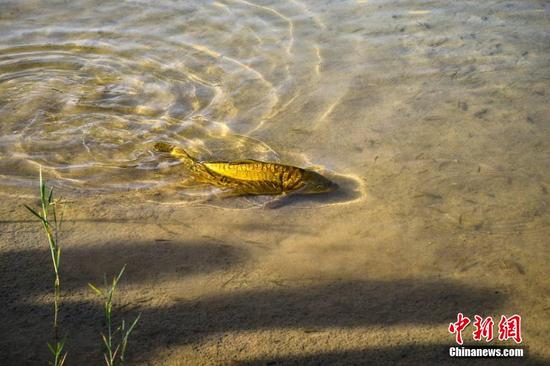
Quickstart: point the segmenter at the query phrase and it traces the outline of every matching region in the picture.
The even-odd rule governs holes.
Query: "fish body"
[[[275,195],[299,191],[303,193],[321,193],[335,190],[337,185],[315,172],[289,165],[254,160],[224,161],[198,161],[182,149],[165,143],[156,143],[155,150],[169,153],[180,160],[192,172],[194,180],[230,190],[235,194],[252,195]]]

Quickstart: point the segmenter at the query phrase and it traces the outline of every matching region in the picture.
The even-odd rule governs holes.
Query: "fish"
[[[233,161],[200,161],[190,155],[182,148],[163,142],[158,142],[153,147],[156,152],[168,153],[175,158],[179,159],[184,166],[191,173],[193,180],[221,188],[237,195],[285,195],[290,193],[315,194],[331,192],[337,189],[338,185],[320,174],[311,170],[300,168],[295,166],[249,159]]]

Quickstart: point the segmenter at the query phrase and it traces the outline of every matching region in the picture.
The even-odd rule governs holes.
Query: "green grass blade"
[[[141,316],[141,312],[136,318],[130,327],[127,331],[126,334],[126,338],[128,337],[133,330],[136,325],[138,322]]]
[[[60,257],[61,251],[61,247],[59,246],[57,246],[56,259],[56,267],[59,268],[60,268],[60,261],[61,255]]]
[[[47,199],[48,204],[51,204],[52,203],[53,193],[54,188],[52,187],[51,186],[50,191],[48,197],[48,201]]]
[[[57,230],[58,225],[57,220],[56,205],[57,204],[53,203],[48,204],[51,206],[53,219],[54,223],[54,225],[56,228]],[[53,187],[52,190],[53,192]]]
[[[24,203],[24,207],[28,210],[39,219],[40,219],[41,222],[44,222],[45,220],[42,216],[29,206],[25,204]]]
[[[42,172],[42,168],[40,166],[39,173],[39,177],[40,193],[41,201],[44,202],[45,194],[45,184],[43,178]]]
[[[90,283],[88,283],[88,285],[95,294],[101,297],[105,296],[103,295],[103,291],[92,284]]]
[[[122,268],[120,272],[116,278],[116,283],[118,283],[124,272],[126,267],[126,263]]]
[[[108,341],[105,335],[102,332],[101,337],[102,335],[102,339],[108,351],[111,352],[111,346]]]
[[[112,358],[115,359],[120,347],[120,344],[118,345],[117,346],[112,354]]]
[[[122,362],[124,362],[124,358],[128,342],[128,339],[131,333],[138,322],[141,316],[141,312],[133,322],[129,329],[125,332],[123,332],[123,337],[121,341],[122,346],[121,351],[120,358]],[[124,327],[124,320],[123,322],[123,329]]]
[[[58,365],[61,366],[63,366],[65,362],[67,355],[67,353],[65,353],[62,357]]]

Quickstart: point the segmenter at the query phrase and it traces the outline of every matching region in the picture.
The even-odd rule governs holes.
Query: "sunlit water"
[[[138,1],[104,3],[74,2],[70,4],[4,3],[1,22],[0,78],[1,162],[2,186],[27,186],[36,181],[36,170],[39,165],[61,185],[86,191],[114,192],[118,190],[155,189],[169,181],[177,183],[172,165],[150,151],[153,142],[170,141],[186,148],[199,158],[225,160],[245,158],[284,162],[346,175],[356,182],[347,189],[362,190],[354,196],[366,195],[360,185],[369,178],[368,165],[383,165],[396,158],[398,150],[407,155],[403,170],[431,163],[438,168],[415,176],[411,185],[418,189],[450,190],[454,183],[488,185],[507,174],[517,176],[511,187],[523,193],[541,188],[519,160],[533,158],[519,141],[507,141],[521,134],[542,140],[548,62],[543,49],[547,14],[544,5],[533,3],[481,5],[463,2],[434,7],[428,3],[334,2],[310,4],[291,1],[282,4],[239,1],[222,2],[166,2],[154,6]],[[514,158],[517,169],[506,169],[500,165],[513,162],[500,152]],[[410,196],[409,190],[392,194]],[[503,207],[512,203],[501,197]]]
[[[205,200],[204,193],[176,185],[182,178],[177,162],[150,151],[157,140],[180,145],[202,160],[230,160],[244,158],[281,162],[316,169],[337,181],[342,189],[331,195],[295,199],[282,207],[291,225],[303,225],[308,233],[274,239],[279,248],[265,266],[276,273],[282,262],[297,276],[301,275],[300,262],[312,260],[329,273],[357,273],[368,266],[371,275],[394,271],[436,275],[451,273],[482,281],[487,271],[505,277],[517,266],[534,280],[544,272],[538,265],[547,255],[542,244],[548,234],[550,195],[550,81],[549,3],[542,1],[306,1],[220,0],[216,1],[140,1],[2,2],[0,14],[0,189],[5,196],[24,197],[35,192],[39,165],[51,184],[61,188],[65,195],[83,199],[97,193],[117,207],[130,192],[144,202],[185,205],[201,196],[200,205],[231,209],[217,213],[231,223],[236,208],[259,208],[245,198],[232,199],[230,204]],[[349,254],[329,252],[343,238],[351,245]],[[234,233],[245,235],[248,229],[233,226]],[[542,309],[543,304],[533,302],[530,312]],[[269,216],[271,224],[285,218]],[[534,296],[540,289],[523,289]],[[298,258],[284,259],[299,251]],[[259,227],[265,235],[272,229]]]
[[[214,2],[177,2],[151,6],[146,2],[115,2],[98,6],[87,3],[50,5],[45,8],[31,5],[10,5],[3,10],[2,43],[0,58],[2,136],[1,140],[3,184],[20,186],[35,181],[37,165],[41,165],[62,184],[72,188],[100,189],[105,193],[122,189],[149,188],[164,184],[158,173],[160,160],[150,150],[152,142],[170,141],[186,148],[199,158],[226,160],[245,158],[278,161],[280,155],[287,155],[286,161],[299,165],[314,164],[324,166],[323,156],[315,156],[304,147],[318,139],[309,139],[300,147],[282,144],[273,148],[275,141],[266,137],[278,135],[277,140],[283,141],[320,128],[349,82],[349,77],[338,72],[336,83],[328,69],[336,67],[323,59],[323,53],[334,53],[335,43],[340,51],[354,51],[358,39],[344,34],[331,36],[326,24],[301,3],[289,3],[279,10],[264,5],[238,1],[230,3]]]

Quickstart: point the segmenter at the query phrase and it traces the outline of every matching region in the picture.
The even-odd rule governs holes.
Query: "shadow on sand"
[[[122,281],[141,284],[153,299],[133,304],[131,299],[125,299],[132,304],[116,313],[129,319],[141,311],[142,319],[133,337],[129,352],[134,361],[147,361],[146,357],[156,350],[176,345],[196,344],[210,335],[244,330],[248,331],[291,328],[308,332],[329,328],[351,328],[372,325],[389,326],[403,324],[419,325],[444,323],[456,317],[457,312],[467,309],[473,313],[486,313],[499,308],[506,297],[493,290],[439,280],[433,281],[418,279],[391,281],[335,281],[312,285],[297,284],[270,289],[220,290],[218,295],[178,302],[163,306],[154,301],[154,297],[163,297],[162,280],[168,278],[185,280],[186,275],[224,270],[244,262],[248,253],[230,246],[208,243],[115,243],[98,246],[66,249],[64,253],[64,290],[77,296],[82,294],[88,281],[98,282],[103,272],[114,273],[124,264],[128,263],[128,274]],[[4,324],[0,331],[0,348],[6,365],[43,364],[47,356],[45,346],[51,332],[50,279],[48,252],[41,250],[24,250],[3,253],[0,258],[3,279],[0,292],[2,303],[0,311]],[[99,335],[102,325],[101,309],[96,302],[76,301],[66,298],[61,309],[61,326],[68,334],[67,348],[71,355],[71,364],[96,364],[101,357]],[[327,357],[357,357],[352,353],[348,355],[318,355],[311,359],[277,360],[283,364],[317,364],[316,359]],[[152,283],[159,287],[151,292]]]
[[[119,272],[124,265],[129,264],[124,276],[124,283],[139,283],[148,282],[152,284],[158,281],[194,274],[201,274],[224,270],[246,261],[248,253],[244,250],[218,242],[205,241],[190,243],[158,239],[147,242],[130,243],[126,242],[109,242],[102,245],[98,244],[76,247],[65,246],[62,255],[62,272],[63,286],[66,290],[86,287],[88,282],[101,283],[104,274],[111,276]],[[3,294],[3,301],[18,300],[20,294],[26,297],[40,293],[49,293],[51,289],[51,258],[47,248],[0,252],[0,266],[3,270],[2,288],[12,289]]]

